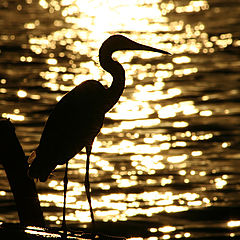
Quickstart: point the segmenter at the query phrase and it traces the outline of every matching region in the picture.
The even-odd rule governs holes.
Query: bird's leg
[[[62,229],[64,232],[65,237],[67,234],[66,220],[65,215],[66,217],[66,200],[67,190],[68,178],[67,174],[68,168],[68,162],[67,160],[65,169],[64,182],[64,198],[63,213]]]
[[[95,223],[94,216],[91,203],[90,185],[89,178],[89,171],[90,157],[92,146],[87,146],[86,148],[87,158],[86,163],[86,167],[85,184],[85,188],[86,194],[88,201],[90,209],[91,218],[92,222],[92,229],[94,233],[95,229]]]

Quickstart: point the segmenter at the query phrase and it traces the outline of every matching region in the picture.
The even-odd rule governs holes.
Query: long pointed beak
[[[125,48],[127,49],[121,49],[124,50],[141,50],[148,51],[157,52],[159,53],[171,55],[172,54],[168,52],[163,50],[152,47],[138,43],[129,39],[129,45]]]
[[[121,41],[116,48],[118,48],[118,50],[140,50],[156,52],[160,53],[165,54],[171,55],[172,54],[168,52],[163,50],[152,47],[142,44],[136,42],[130,39],[120,35],[121,37]]]
[[[133,48],[129,50],[141,50],[148,51],[157,52],[159,53],[171,55],[172,54],[168,52],[163,50],[152,47],[145,45],[134,42],[133,41],[133,46],[132,46]]]

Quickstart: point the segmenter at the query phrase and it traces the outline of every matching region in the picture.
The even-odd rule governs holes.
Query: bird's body
[[[106,111],[106,100],[107,90],[102,86],[100,82],[93,80],[89,80],[84,82],[65,95],[57,105],[50,115],[43,131],[39,145],[36,151],[36,157],[31,166],[30,170],[32,175],[42,181],[46,181],[50,173],[54,170],[57,165],[65,163],[72,158],[86,146],[91,146],[94,139],[101,129]]]
[[[168,52],[137,43],[121,35],[113,35],[104,41],[99,51],[99,58],[101,67],[111,74],[113,78],[112,85],[108,88],[104,88],[100,82],[93,80],[86,81],[77,86],[63,97],[57,104],[47,121],[41,137],[39,146],[30,157],[31,165],[29,169],[29,176],[39,179],[41,181],[46,181],[48,177],[58,164],[62,164],[66,163],[66,169],[64,181],[64,201],[66,197],[67,177],[67,162],[85,147],[87,155],[85,183],[86,193],[90,207],[92,221],[94,224],[94,218],[91,203],[89,179],[89,159],[91,152],[92,143],[102,127],[105,114],[116,104],[123,92],[125,84],[125,72],[121,64],[111,58],[112,53],[119,50],[143,50],[169,54]],[[63,226],[65,226],[65,205],[64,203]]]

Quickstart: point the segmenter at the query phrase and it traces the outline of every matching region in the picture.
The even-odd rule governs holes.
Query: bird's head
[[[103,43],[99,51],[101,56],[101,53],[108,55],[112,55],[113,52],[121,50],[140,50],[156,52],[164,54],[170,54],[169,52],[155,48],[145,45],[138,43],[122,35],[117,34],[111,36],[103,42]]]
[[[145,45],[136,42],[122,35],[117,34],[111,36],[103,42],[103,43],[99,51],[99,58],[101,66],[106,70],[106,71],[111,72],[112,65],[111,67],[109,63],[113,63],[111,58],[112,54],[116,51],[127,50],[140,50],[156,52],[163,54],[168,54],[172,55],[169,52],[155,48]]]

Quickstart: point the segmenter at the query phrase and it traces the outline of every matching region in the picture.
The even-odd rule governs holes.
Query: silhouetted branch
[[[28,167],[27,161],[23,150],[15,133],[15,129],[12,123],[7,119],[0,119],[0,162],[3,166],[6,172],[7,177],[15,200],[18,212],[20,223],[25,226],[29,225],[36,226],[45,226],[43,215],[40,205],[34,181],[28,177],[27,173]]]

